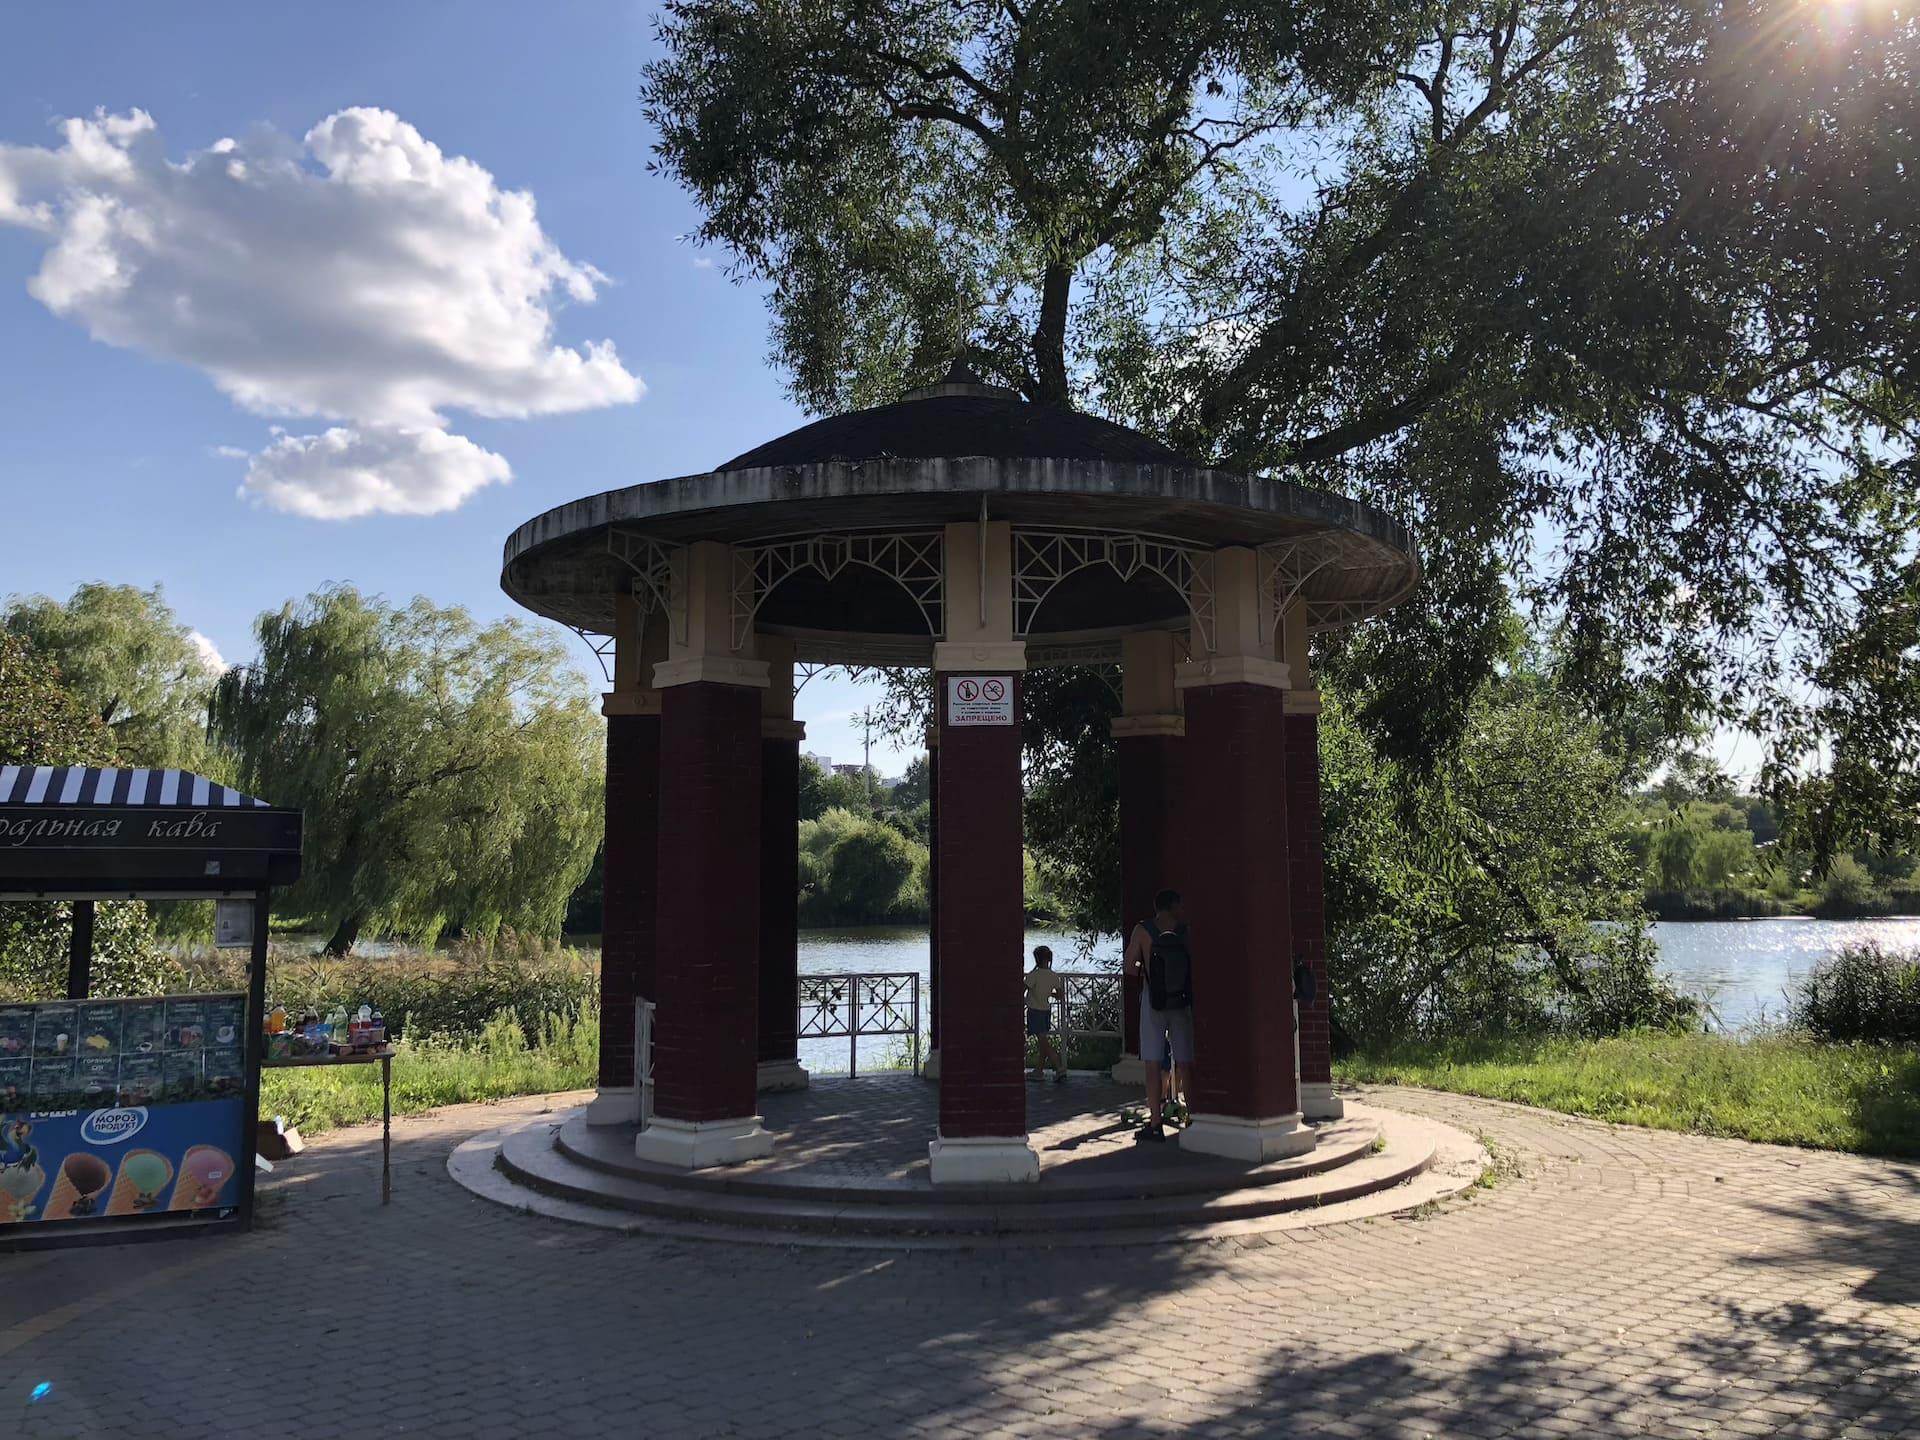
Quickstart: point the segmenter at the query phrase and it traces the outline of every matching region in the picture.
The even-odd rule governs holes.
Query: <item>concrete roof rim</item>
[[[550,508],[514,529],[503,548],[503,568],[549,545],[581,540],[617,525],[751,510],[781,502],[987,495],[1023,496],[1084,495],[1088,498],[1195,503],[1217,510],[1314,520],[1373,541],[1419,564],[1411,533],[1399,520],[1365,501],[1278,478],[1168,463],[954,456],[936,460],[876,458],[688,474],[602,492]],[[1102,475],[1115,482],[1150,472],[1164,482],[1150,490],[1124,485],[1098,490],[1070,486],[1006,483],[1024,469],[1056,466]],[[796,495],[778,493],[834,472],[851,476],[869,469],[915,472],[920,482]],[[1218,486],[1240,490],[1250,498],[1261,491],[1294,502],[1286,505],[1239,504],[1176,492],[1194,487],[1208,489]],[[756,498],[713,500],[714,490],[763,489]],[[621,500],[654,500],[685,494],[693,503],[622,505]],[[936,472],[958,469],[957,483],[938,483],[947,477]]]

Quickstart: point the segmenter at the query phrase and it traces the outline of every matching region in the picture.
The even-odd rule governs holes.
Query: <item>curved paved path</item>
[[[377,1129],[328,1136],[263,1187],[262,1227],[253,1237],[0,1258],[0,1424],[28,1437],[227,1433],[257,1421],[299,1435],[585,1436],[947,1434],[1452,1436],[1545,1435],[1920,1435],[1920,1167],[1627,1129],[1442,1094],[1375,1089],[1367,1099],[1444,1119],[1487,1137],[1509,1175],[1424,1214],[1184,1247],[964,1253],[841,1252],[632,1238],[530,1218],[468,1197],[444,1173],[452,1143],[542,1108],[533,1100],[396,1122],[395,1203],[379,1208]],[[54,1387],[37,1405],[25,1398],[39,1380]]]

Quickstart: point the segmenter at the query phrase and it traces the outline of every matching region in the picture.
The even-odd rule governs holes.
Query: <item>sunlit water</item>
[[[1920,917],[1844,920],[1789,918],[1701,922],[1660,922],[1653,927],[1667,975],[1684,991],[1708,1003],[1715,1029],[1739,1031],[1780,1023],[1787,1018],[1796,987],[1817,964],[1845,946],[1872,940],[1886,950],[1920,950]]]
[[[1791,918],[1701,922],[1663,922],[1653,926],[1666,974],[1684,991],[1708,1003],[1713,1028],[1741,1032],[1785,1021],[1795,987],[1819,962],[1849,944],[1872,940],[1887,949],[1920,950],[1920,917],[1838,921]],[[798,962],[801,973],[891,972],[918,976],[923,1029],[928,1012],[928,936],[923,927],[868,927],[855,929],[802,931]],[[1026,937],[1027,950],[1042,942],[1053,947],[1058,969],[1112,969],[1118,964],[1119,942],[1109,937],[1085,952],[1072,932],[1034,928]],[[848,1041],[843,1039],[801,1041],[801,1062],[814,1074],[846,1073],[850,1062]],[[864,1070],[902,1061],[907,1051],[904,1040],[869,1036],[859,1043],[858,1064]],[[356,946],[356,953],[375,959],[395,948],[377,941]]]
[[[1848,944],[1872,941],[1889,950],[1920,950],[1920,916],[1842,921],[1791,918],[1701,922],[1662,922],[1652,928],[1662,954],[1662,969],[1680,990],[1707,1003],[1714,1029],[1743,1032],[1784,1022],[1797,984],[1820,962]],[[928,948],[926,931],[917,927],[803,932],[799,959],[803,974],[874,970],[912,972],[920,977],[924,1015]],[[1073,934],[1036,929],[1027,936],[1027,945],[1050,944],[1056,952],[1056,966],[1065,969],[1110,969],[1118,962],[1118,940],[1109,938],[1083,956]],[[803,1043],[808,1068],[843,1073],[848,1063],[845,1041]],[[863,1041],[860,1054],[862,1067],[877,1061],[887,1050],[880,1042]]]

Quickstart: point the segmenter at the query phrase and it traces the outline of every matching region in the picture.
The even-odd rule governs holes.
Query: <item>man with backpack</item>
[[[1176,890],[1164,889],[1155,896],[1155,916],[1138,924],[1129,939],[1125,959],[1127,971],[1141,979],[1140,1054],[1144,1065],[1149,1122],[1141,1134],[1142,1140],[1164,1142],[1162,1055],[1167,1054],[1190,1088],[1194,1051],[1192,1011],[1191,958],[1181,896]]]

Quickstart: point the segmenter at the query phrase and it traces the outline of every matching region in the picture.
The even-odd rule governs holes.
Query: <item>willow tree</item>
[[[94,708],[72,693],[56,664],[20,635],[0,632],[0,765],[54,766],[115,764],[113,734]],[[43,998],[64,993],[73,919],[72,902],[0,902],[0,997]],[[138,901],[97,902],[93,936],[92,992],[105,995],[154,993],[164,987],[165,967],[146,905]]]
[[[336,587],[262,616],[255,626],[260,658],[228,672],[214,692],[213,733],[232,753],[239,784],[306,812],[302,879],[285,894],[286,907],[327,924],[330,953],[346,954],[365,930],[379,930],[429,942],[448,926],[488,935],[503,925],[557,934],[569,896],[589,870],[600,834],[604,755],[601,722],[562,646],[513,621],[480,627],[462,608],[439,608],[420,598],[401,608]]]
[[[110,746],[127,765],[199,768],[204,758],[208,699],[218,671],[207,651],[167,605],[161,589],[88,582],[79,586],[65,602],[38,595],[14,600],[5,610],[4,629],[31,641],[36,651],[59,666],[63,686],[91,710],[107,729]]]
[[[1412,523],[1428,563],[1420,594],[1346,647],[1355,711],[1388,755],[1422,760],[1458,744],[1516,595],[1556,637],[1567,682],[1599,716],[1617,719],[1652,699],[1670,734],[1707,721],[1766,734],[1777,788],[1806,783],[1822,814],[1857,831],[1895,830],[1920,813],[1920,677],[1916,371],[1920,326],[1914,15],[1881,0],[1843,6],[1784,0],[1516,0],[1278,5],[1255,0],[672,0],[642,89],[662,170],[688,187],[705,212],[696,238],[728,250],[735,275],[767,285],[775,356],[811,409],[874,403],[935,375],[954,353],[1036,402],[1085,406],[1157,433],[1199,459],[1366,496]]]

